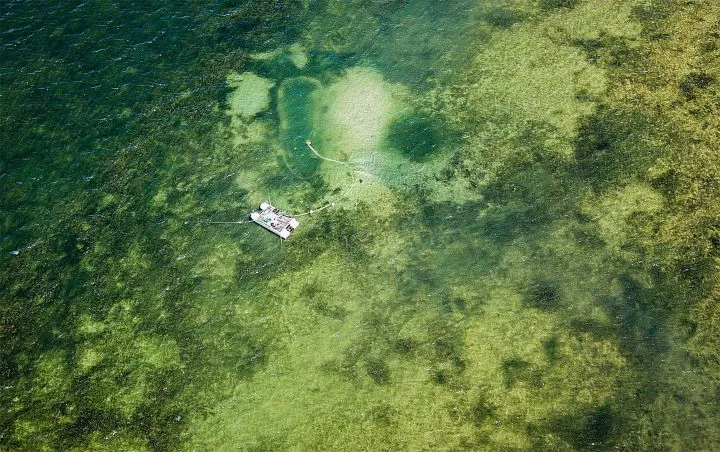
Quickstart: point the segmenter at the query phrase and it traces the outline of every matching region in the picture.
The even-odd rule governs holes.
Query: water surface
[[[718,45],[711,20],[698,25],[694,17],[718,17],[710,6],[604,1],[506,1],[187,2],[170,6],[160,2],[63,2],[16,0],[0,5],[0,381],[0,446],[9,449],[240,449],[245,450],[326,449],[718,449],[717,259],[718,253],[714,146]],[[264,200],[301,216],[301,226],[286,243],[252,224],[210,223],[239,221]],[[328,160],[314,157],[306,139]]]

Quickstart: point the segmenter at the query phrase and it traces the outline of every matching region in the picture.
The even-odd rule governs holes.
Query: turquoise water
[[[697,13],[669,3],[653,9],[643,2],[361,0],[284,2],[234,1],[166,3],[9,1],[0,10],[0,449],[167,450],[184,449],[301,450],[474,449],[716,449],[719,441],[716,244],[712,190],[712,178],[701,173],[715,161],[694,160],[707,136],[693,133],[694,118],[712,130],[714,37],[704,33],[704,59],[690,76],[673,74],[668,41],[685,46],[675,26]],[[286,243],[252,224],[212,223],[241,221],[263,200],[301,215],[299,228]],[[310,140],[324,157],[344,163],[316,159],[304,141]],[[678,86],[657,81],[686,76]]]

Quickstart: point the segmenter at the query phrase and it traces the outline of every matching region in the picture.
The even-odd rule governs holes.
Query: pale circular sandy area
[[[401,95],[405,90],[401,86],[392,84],[384,80],[381,74],[371,68],[356,68],[347,72],[345,76],[319,94],[318,105],[323,130],[322,141],[325,148],[334,155],[350,157],[359,150],[374,150],[378,148],[393,117],[402,108]]]

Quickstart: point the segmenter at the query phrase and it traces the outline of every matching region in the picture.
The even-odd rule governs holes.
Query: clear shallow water
[[[1,7],[0,115],[2,122],[0,249],[2,317],[0,445],[13,449],[167,449],[186,448],[299,449],[706,448],[717,446],[717,362],[700,339],[714,321],[698,314],[715,276],[696,261],[676,257],[674,241],[649,233],[672,208],[673,198],[645,172],[664,156],[655,144],[675,132],[664,116],[626,107],[614,93],[614,80],[625,72],[623,43],[647,40],[642,11],[629,4],[568,2],[366,2],[275,4],[256,2],[186,3],[179,7],[148,4],[9,2]],[[207,221],[237,220],[266,198],[295,213],[335,205],[303,220],[296,234],[284,244],[253,225],[215,225]],[[322,154],[347,165],[317,160],[303,144],[310,138]]]

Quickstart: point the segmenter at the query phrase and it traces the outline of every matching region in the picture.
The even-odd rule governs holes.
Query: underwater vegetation
[[[580,3],[580,0],[538,0],[538,6],[543,10],[550,10],[558,8],[572,8],[576,6]]]
[[[483,13],[482,17],[486,22],[495,27],[506,29],[511,27],[513,25],[522,22],[525,18],[522,13],[515,9],[499,7],[494,7]]]
[[[652,125],[662,123],[662,117],[649,116],[647,111],[624,111],[600,106],[594,114],[588,117],[580,124],[577,138],[574,144],[577,170],[591,183],[600,190],[606,181],[615,182],[618,178],[625,179],[637,175],[647,168],[667,151],[656,145],[659,141],[672,142],[672,124],[658,131]]]
[[[440,135],[435,124],[429,118],[414,114],[409,114],[396,119],[389,125],[388,138],[389,144],[400,151],[404,155],[409,158],[415,160],[421,159],[428,156],[439,148]]]
[[[528,306],[548,310],[552,310],[556,308],[561,297],[560,289],[556,283],[549,279],[536,279],[529,282],[527,286],[524,290],[523,302]]]
[[[0,119],[0,450],[175,450],[179,449],[306,450],[608,450],[710,450],[719,448],[720,320],[720,182],[718,92],[720,76],[720,7],[711,2],[519,0],[504,2],[354,1],[229,1],[124,7],[42,4],[8,8],[0,17]],[[300,216],[301,225],[286,242],[242,221],[259,202],[268,200]],[[310,140],[334,163],[315,157],[304,141]]]

